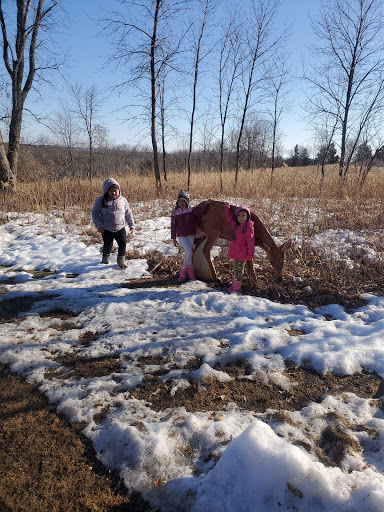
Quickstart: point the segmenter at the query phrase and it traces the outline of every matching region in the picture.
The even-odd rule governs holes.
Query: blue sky
[[[65,5],[69,12],[71,20],[63,34],[59,34],[62,46],[68,50],[69,60],[69,65],[66,69],[67,79],[72,83],[77,82],[86,85],[96,85],[101,90],[119,83],[119,78],[112,69],[103,67],[110,51],[110,43],[100,31],[97,20],[100,16],[102,7],[106,6],[105,2],[90,0],[66,0]],[[281,25],[293,25],[292,36],[286,47],[292,65],[300,74],[301,64],[301,56],[305,57],[307,50],[307,45],[312,42],[312,33],[308,16],[310,11],[313,15],[319,10],[320,0],[282,0],[280,10],[280,19]],[[292,150],[295,144],[305,145],[310,151],[313,144],[308,127],[302,119],[302,112],[300,106],[304,99],[300,84],[294,84],[291,96],[293,106],[291,112],[285,115],[281,122],[280,129],[283,134],[283,145],[287,154]],[[127,101],[127,97],[118,97],[115,93],[104,105],[102,115],[103,121],[108,127],[111,140],[118,144],[137,142],[138,138],[130,129],[129,124],[121,122],[125,115],[122,109],[118,112]],[[47,105],[34,105],[34,108],[45,110],[54,109],[63,93],[64,83],[58,81],[58,91],[47,91]],[[34,125],[26,128],[24,132],[25,139],[35,137],[46,132],[45,128]],[[116,0],[108,1],[107,8],[113,8],[119,5]]]

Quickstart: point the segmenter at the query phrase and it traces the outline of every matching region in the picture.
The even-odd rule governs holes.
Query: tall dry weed
[[[352,173],[341,185],[336,167],[329,166],[323,178],[316,167],[279,168],[275,170],[272,178],[270,169],[256,169],[252,171],[240,170],[236,188],[234,188],[234,172],[227,171],[222,174],[223,190],[221,194],[220,175],[216,172],[201,172],[192,174],[190,192],[192,197],[201,199],[208,198],[224,199],[231,197],[240,197],[245,199],[260,200],[260,198],[280,199],[310,199],[323,202],[331,199],[352,201],[373,200],[381,201],[384,196],[384,170],[380,168],[372,171],[361,188],[356,178]],[[64,210],[69,207],[77,206],[81,209],[89,209],[97,196],[101,194],[101,186],[107,176],[91,180],[69,179],[57,181],[40,179],[36,181],[19,183],[17,193],[2,193],[0,200],[1,210],[6,211],[33,211],[40,212],[53,209]],[[123,193],[132,202],[148,202],[154,199],[167,199],[172,200],[176,197],[179,190],[187,188],[187,177],[185,173],[171,173],[160,191],[156,189],[154,177],[137,175],[113,176],[120,182]]]
[[[358,185],[356,177],[352,174],[341,185],[336,166],[328,166],[323,177],[317,167],[277,168],[272,177],[270,169],[240,170],[236,188],[234,188],[234,172],[224,172],[222,176],[223,192],[219,172],[208,172],[192,173],[190,191],[193,203],[209,198],[237,202],[242,201],[251,207],[276,237],[307,239],[326,229],[339,229],[362,230],[376,229],[383,225],[384,169],[372,170],[362,188]],[[34,212],[47,215],[53,211],[59,212],[69,222],[89,222],[92,205],[100,194],[105,176],[91,181],[75,179],[56,181],[42,180],[19,183],[15,193],[2,193],[0,197],[0,211],[3,216],[10,212]],[[167,182],[159,192],[156,188],[153,176],[142,176],[136,175],[114,176],[120,183],[123,195],[127,197],[136,210],[150,217],[155,210],[157,214],[167,214],[180,189],[185,189],[187,185],[186,173],[169,173]]]

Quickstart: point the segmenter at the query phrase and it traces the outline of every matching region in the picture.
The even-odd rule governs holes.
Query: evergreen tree
[[[316,161],[317,163],[322,164],[331,164],[338,163],[339,159],[335,146],[336,145],[332,142],[329,146],[326,144],[321,146],[317,154]]]
[[[291,157],[289,165],[295,167],[300,165],[300,150],[298,145],[296,144],[294,148],[293,156]]]
[[[362,165],[367,164],[365,163],[370,162],[373,157],[371,147],[366,143],[368,142],[363,142],[362,144],[357,147],[355,161],[357,164]]]
[[[310,165],[311,161],[310,162],[309,152],[307,148],[303,147],[300,152],[300,165],[302,166],[306,166]]]

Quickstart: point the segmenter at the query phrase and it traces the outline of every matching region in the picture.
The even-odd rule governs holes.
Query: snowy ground
[[[0,335],[0,361],[32,382],[39,382],[41,390],[71,422],[83,422],[85,435],[92,440],[99,457],[106,467],[119,470],[127,487],[142,492],[144,497],[164,512],[249,511],[384,511],[384,418],[380,400],[363,399],[351,394],[324,397],[320,403],[312,403],[300,411],[285,413],[286,421],[275,421],[269,411],[259,414],[241,409],[231,402],[214,416],[209,412],[189,412],[183,407],[158,411],[151,409],[151,403],[136,399],[134,390],[149,375],[159,369],[155,358],[172,361],[158,380],[172,382],[171,394],[176,395],[196,381],[203,388],[206,380],[224,382],[232,378],[223,368],[226,363],[240,359],[247,361],[250,369],[247,379],[268,381],[287,389],[292,385],[284,372],[284,360],[310,366],[317,371],[345,375],[363,370],[374,371],[384,379],[384,298],[366,295],[367,305],[348,315],[341,306],[334,304],[312,311],[305,306],[275,303],[259,297],[227,295],[197,280],[172,288],[123,288],[121,283],[130,279],[149,276],[145,253],[153,249],[171,255],[176,253],[170,242],[168,217],[139,221],[136,234],[128,248],[142,253],[142,259],[131,260],[126,271],[117,270],[114,262],[107,266],[100,264],[99,245],[87,245],[80,226],[65,224],[60,216],[14,215],[0,229],[0,303],[10,299],[35,298],[32,308],[20,314],[17,322],[2,323]],[[339,418],[349,436],[356,441],[356,448],[344,457],[339,467],[324,466],[313,448],[332,416]],[[70,355],[93,359],[111,356],[119,362],[119,369],[105,376],[79,379],[64,372],[59,359]],[[345,253],[345,234],[331,230],[322,234],[320,245],[331,244],[334,251]],[[70,329],[67,321],[43,315],[55,309],[73,312]],[[48,269],[57,272],[42,279],[33,279],[32,270]],[[204,361],[198,370],[188,370],[188,362],[197,357]],[[93,340],[89,343],[81,343],[85,333]],[[297,336],[287,334],[292,329],[305,333]]]

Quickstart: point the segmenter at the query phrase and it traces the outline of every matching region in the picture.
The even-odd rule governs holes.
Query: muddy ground
[[[123,488],[116,475],[111,474],[99,463],[90,445],[80,434],[81,425],[70,426],[52,409],[36,387],[25,383],[6,368],[0,367],[0,509],[4,512],[26,511],[31,512],[77,511],[104,512],[141,512],[150,510],[148,505],[139,495],[131,495]],[[153,409],[160,410],[183,405],[188,411],[211,411],[212,417],[228,402],[234,402],[241,408],[262,413],[272,408],[277,418],[284,420],[284,410],[299,410],[309,403],[318,401],[326,394],[339,394],[350,391],[363,398],[377,398],[384,395],[383,381],[376,374],[360,373],[348,376],[319,375],[310,368],[310,360],[307,366],[297,368],[292,362],[286,361],[286,375],[295,385],[288,392],[271,383],[250,381],[242,378],[248,371],[244,362],[240,360],[224,368],[235,380],[227,383],[211,382],[199,391],[194,383],[182,393],[171,396],[166,382],[159,387],[158,377],[163,374],[161,370],[150,375],[142,386],[132,392],[135,397],[152,402]],[[361,279],[344,279],[342,284],[324,270],[314,272],[310,265],[301,270],[301,280],[294,281],[293,276],[297,275],[297,268],[287,265],[286,278],[282,284],[276,284],[269,268],[257,269],[257,287],[251,288],[243,287],[242,293],[259,296],[286,303],[303,304],[312,309],[325,304],[336,303],[351,311],[366,304],[360,293],[366,290],[384,295],[384,279],[372,268],[361,268]],[[154,254],[148,259],[153,278],[125,282],[121,285],[129,288],[177,286],[177,271],[181,261]],[[72,354],[60,361],[64,368],[80,379],[106,375],[118,370],[119,361],[112,358],[93,360],[76,359]],[[18,314],[31,308],[35,299],[26,297],[1,301],[0,323],[18,321]],[[218,279],[207,284],[224,293],[231,280],[231,270],[227,260],[219,260],[216,264]],[[337,453],[340,459],[352,440],[330,429],[326,443],[336,443],[340,448]],[[45,315],[70,321],[71,312],[53,310]],[[339,461],[324,454],[323,462],[335,466]],[[198,368],[202,362],[198,359],[189,362],[190,369]],[[85,332],[81,343],[92,343]],[[290,330],[289,335],[295,336],[303,333]],[[155,360],[155,365],[161,365],[162,360]],[[152,363],[144,358],[142,364]]]

